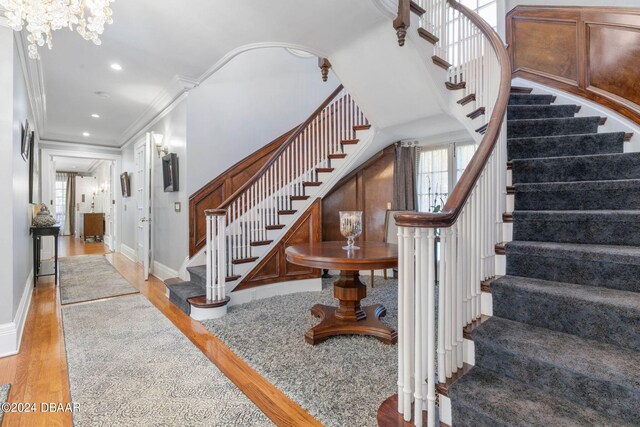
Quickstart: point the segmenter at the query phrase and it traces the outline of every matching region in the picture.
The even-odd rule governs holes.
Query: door
[[[107,192],[105,211],[106,217],[106,227],[105,234],[108,236],[109,250],[114,251],[116,246],[115,241],[115,228],[114,224],[115,216],[115,195],[114,191],[115,171],[115,163],[111,162],[109,166],[109,182]]]
[[[136,173],[135,180],[136,186],[137,238],[137,251],[138,261],[142,264],[144,271],[144,279],[148,280],[152,258],[151,247],[151,214],[152,210],[151,199],[151,166],[152,168],[151,156],[150,135],[147,134],[144,140],[135,146],[135,163]]]

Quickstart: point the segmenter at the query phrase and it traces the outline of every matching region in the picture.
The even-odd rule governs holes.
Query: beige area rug
[[[60,272],[60,288],[61,304],[67,304],[93,300],[138,292],[109,262],[104,255],[85,255],[61,258],[59,262]]]
[[[72,402],[79,404],[80,410],[72,415],[75,427],[187,426],[272,426],[271,421],[176,327],[142,295],[132,295],[88,304],[71,305],[62,308]]]

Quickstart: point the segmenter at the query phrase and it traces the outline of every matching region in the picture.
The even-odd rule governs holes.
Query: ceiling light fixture
[[[5,15],[11,28],[16,31],[21,31],[24,27],[28,32],[27,41],[29,42],[28,51],[30,59],[39,59],[38,47],[46,45],[50,50],[52,46],[52,32],[62,28],[69,28],[75,31],[86,40],[90,40],[97,45],[101,44],[100,36],[104,31],[104,25],[113,23],[112,16],[112,11],[109,5],[115,0],[72,0],[58,1],[26,0],[0,0],[0,5],[6,9]]]
[[[110,66],[112,70],[120,71],[122,70],[122,66],[121,65],[116,63],[112,63]]]
[[[85,137],[89,137],[90,135],[90,133],[88,132],[84,132],[81,134]]]
[[[90,117],[95,118],[100,118],[100,115],[98,114],[94,114],[96,113],[90,115],[92,116]]]

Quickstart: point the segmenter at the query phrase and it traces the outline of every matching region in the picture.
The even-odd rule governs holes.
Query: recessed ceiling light
[[[98,114],[94,114],[96,113],[90,115],[92,116],[90,117],[95,118],[100,118],[100,115]]]
[[[88,132],[84,132],[81,134],[85,137],[89,137],[90,135],[90,133]]]
[[[110,66],[112,70],[120,71],[122,70],[122,66],[121,65],[116,63],[112,63]]]

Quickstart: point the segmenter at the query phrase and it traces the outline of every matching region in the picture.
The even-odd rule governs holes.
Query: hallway
[[[188,338],[262,411],[277,424],[296,425],[321,425],[316,420],[253,370],[198,322],[192,320],[169,302],[165,295],[165,284],[154,276],[144,282],[142,267],[118,253],[109,253],[103,243],[82,242],[82,240],[65,237],[60,240],[60,257],[95,254],[106,254],[108,261]],[[36,403],[38,409],[43,402],[70,403],[70,389],[59,290],[54,284],[53,277],[40,278],[34,293],[24,332],[24,338],[18,355],[0,359],[0,383],[11,383],[8,403]],[[5,413],[2,427],[63,426],[72,426],[72,415],[67,412],[43,412],[39,411],[30,413]],[[95,304],[95,301],[77,304]]]

